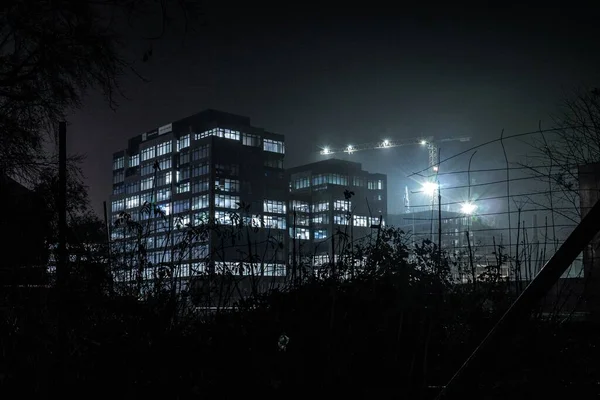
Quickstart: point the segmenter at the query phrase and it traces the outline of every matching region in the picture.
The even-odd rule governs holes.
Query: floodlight
[[[387,139],[383,141],[383,147],[387,147],[389,146],[389,142]]]
[[[350,153],[352,153],[354,150],[353,146],[351,145],[350,144],[347,148],[347,152]]]
[[[422,191],[426,194],[432,196],[434,195],[436,190],[437,190],[437,184],[433,182],[425,182],[422,187]]]
[[[476,205],[470,202],[466,202],[461,205],[461,209],[462,213],[469,215],[473,214],[476,211],[477,207]]]
[[[330,154],[330,150],[328,148],[324,148],[321,153],[322,154],[326,155]]]
[[[422,145],[426,145],[427,143],[427,141],[425,140],[421,140],[420,144]]]

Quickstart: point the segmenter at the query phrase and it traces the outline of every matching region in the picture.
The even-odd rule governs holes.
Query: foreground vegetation
[[[287,283],[276,289],[239,300],[235,309],[205,315],[185,306],[193,293],[172,295],[171,291],[159,289],[140,302],[136,297],[113,294],[109,274],[101,273],[105,265],[86,262],[73,263],[63,324],[59,329],[56,290],[35,288],[12,290],[5,288],[2,300],[0,386],[3,393],[37,398],[70,393],[87,397],[137,398],[163,396],[174,399],[208,396],[231,398],[249,394],[297,397],[325,393],[356,398],[433,398],[442,386],[512,301],[505,282],[484,275],[475,283],[456,283],[449,272],[453,262],[444,256],[440,261],[437,249],[429,242],[410,250],[401,231],[386,227],[376,243],[367,244],[359,251],[366,261],[362,269],[349,278],[347,261],[326,268],[329,272]],[[502,352],[469,380],[466,388],[472,395],[493,398],[512,398],[562,392],[586,397],[597,391],[597,371],[593,371],[597,340],[585,326],[533,319],[503,343]],[[60,333],[66,341],[60,348]]]

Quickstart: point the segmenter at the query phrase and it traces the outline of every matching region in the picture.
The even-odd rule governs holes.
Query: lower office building
[[[351,244],[356,244],[369,238],[375,229],[385,223],[387,216],[387,175],[367,172],[363,170],[361,164],[337,159],[330,159],[289,169],[285,172],[289,183],[288,229],[290,238],[289,248],[290,266],[300,264],[316,267],[336,261],[343,251],[342,247]]]
[[[141,244],[143,256],[135,259],[140,268],[132,269],[124,258],[120,281],[140,280],[139,273],[147,280],[155,279],[162,266],[177,266],[176,275],[184,280],[189,277],[205,273],[226,273],[237,276],[256,275],[265,276],[284,276],[286,272],[286,259],[284,247],[267,245],[273,242],[285,243],[287,184],[284,175],[283,163],[285,150],[283,136],[252,126],[249,118],[213,110],[208,110],[159,127],[130,139],[126,148],[113,155],[113,191],[110,210],[112,227],[113,252],[127,256],[129,251],[139,254]],[[124,227],[123,217],[141,227],[138,233]],[[170,277],[176,273],[167,271]]]

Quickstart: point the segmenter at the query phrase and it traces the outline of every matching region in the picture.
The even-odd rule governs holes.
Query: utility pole
[[[59,122],[59,129],[59,188],[57,210],[58,208],[58,230],[59,236],[57,265],[56,268],[57,286],[61,295],[65,288],[67,273],[67,263],[66,234],[67,227],[66,220],[66,197],[67,185],[66,181],[67,177],[66,164],[66,122]]]
[[[442,244],[442,223],[441,200],[441,189],[440,184],[438,179],[437,183],[438,199],[438,270],[438,274],[441,270],[441,264]]]
[[[437,273],[441,272],[441,265],[442,243],[442,214],[441,209],[442,205],[441,198],[441,187],[438,174],[440,161],[440,152],[438,148],[436,152],[438,158],[437,161],[438,168],[435,169],[436,173],[437,188],[438,200],[438,269]]]
[[[59,162],[58,166],[59,172],[57,204],[58,216],[58,248],[56,264],[56,284],[58,324],[57,329],[57,357],[58,367],[57,371],[58,376],[57,383],[59,391],[62,391],[66,383],[64,380],[66,371],[65,367],[66,363],[67,346],[66,339],[66,322],[68,319],[66,313],[66,308],[67,302],[66,295],[68,271],[67,268],[67,244],[66,199],[67,195],[66,138],[66,122],[59,122],[59,133],[58,137],[59,153]]]

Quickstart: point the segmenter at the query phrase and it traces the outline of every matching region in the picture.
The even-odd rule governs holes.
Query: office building
[[[285,242],[287,186],[284,175],[283,164],[285,149],[283,136],[252,126],[249,118],[213,110],[207,110],[186,118],[166,124],[130,139],[126,148],[113,154],[113,191],[110,210],[112,226],[113,249],[117,255],[139,250],[136,233],[123,227],[123,216],[141,225],[145,258],[141,261],[145,280],[156,276],[157,268],[165,264],[177,265],[177,276],[184,278],[205,272],[230,272],[234,275],[255,274],[273,276],[285,276],[285,252],[278,247],[268,246],[267,242]],[[122,280],[133,280],[131,266],[124,262]]]
[[[381,216],[384,224],[387,217],[387,175],[367,172],[363,170],[361,164],[337,159],[330,159],[287,169],[286,174],[289,184],[288,231],[291,238],[289,255],[292,265],[302,263],[306,265],[320,266],[338,258],[340,247],[351,242],[355,244],[369,237],[373,231],[372,226],[379,226]],[[345,235],[334,235],[339,231]]]

